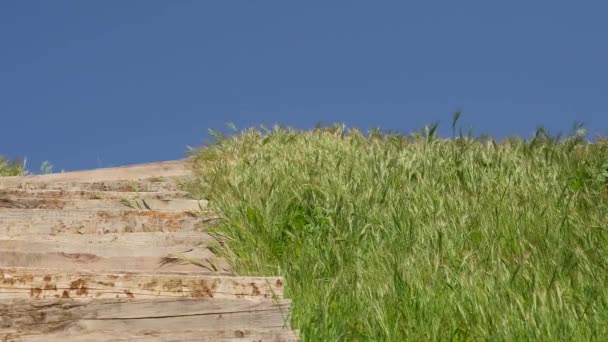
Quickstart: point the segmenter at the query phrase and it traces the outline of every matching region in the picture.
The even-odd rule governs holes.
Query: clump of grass
[[[0,155],[0,176],[23,176],[32,175],[32,173],[26,169],[26,159],[21,160],[19,159],[10,160],[7,158]],[[53,172],[53,165],[49,161],[45,161],[41,163],[40,170],[40,174],[49,174]]]
[[[239,274],[284,275],[293,304],[292,321],[304,340],[342,341],[361,340],[579,340],[602,339],[608,337],[608,142],[602,139],[589,144],[578,133],[566,138],[553,137],[541,129],[529,140],[513,138],[498,142],[489,137],[461,136],[450,140],[435,137],[436,124],[408,137],[374,130],[367,135],[338,126],[299,131],[282,128],[245,131],[233,137],[218,136],[217,144],[194,151],[196,180],[190,189],[195,196],[209,199],[213,209],[224,219],[215,229],[227,243],[223,251]]]
[[[16,176],[24,174],[24,169],[23,165],[20,160],[14,160],[12,161],[4,157],[0,156],[0,176]]]
[[[40,170],[41,174],[49,174],[53,172],[53,165],[48,161],[43,161],[40,167]]]

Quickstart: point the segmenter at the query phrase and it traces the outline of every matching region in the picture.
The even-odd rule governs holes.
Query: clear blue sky
[[[608,133],[608,3],[604,1],[218,1],[31,1],[5,0],[0,2],[0,154],[28,158],[33,172],[47,158],[58,169],[70,170],[178,158],[184,156],[186,145],[197,146],[204,142],[208,128],[223,129],[228,121],[242,128],[252,125],[279,123],[298,128],[311,128],[317,123],[342,122],[365,129],[377,126],[406,133],[438,119],[447,133],[452,112],[463,109],[463,124],[472,125],[476,133],[529,136],[539,124],[552,130],[568,132],[575,121],[583,121],[591,133]]]

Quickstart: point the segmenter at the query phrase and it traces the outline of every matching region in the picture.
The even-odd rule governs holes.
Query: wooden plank
[[[274,301],[255,301],[239,299],[208,299],[173,298],[169,299],[93,299],[89,300],[53,299],[36,301],[16,299],[0,300],[0,315],[2,319],[0,329],[11,329],[18,332],[48,332],[69,329],[128,331],[169,327],[173,330],[181,330],[193,328],[215,330],[252,329],[274,329],[288,327],[289,321],[290,302],[286,300]]]
[[[148,180],[128,181],[124,180],[92,182],[54,182],[50,183],[40,182],[32,182],[34,183],[24,182],[11,184],[9,188],[29,190],[52,190],[75,191],[103,191],[126,192],[149,192],[172,191],[179,191],[180,189],[177,180],[167,179],[160,181],[152,181]]]
[[[56,254],[86,254],[100,258],[121,257],[155,257],[159,258],[171,254],[177,254],[186,251],[186,254],[195,257],[202,258],[214,256],[203,244],[211,240],[201,241],[201,238],[192,240],[190,245],[183,244],[170,246],[156,245],[152,245],[121,243],[118,240],[105,243],[84,243],[77,241],[73,242],[68,240],[60,241],[29,241],[24,239],[14,240],[4,239],[0,238],[0,253]],[[75,235],[82,240],[88,236]],[[145,233],[133,233],[140,235]],[[0,259],[0,266],[3,262]]]
[[[189,213],[134,210],[57,210],[35,209],[8,209],[0,211],[0,236],[13,236],[19,234],[58,234],[63,233],[96,234],[141,232],[160,232],[193,231],[200,223],[217,221],[218,217],[211,213],[205,213],[206,217],[193,215]]]
[[[73,200],[82,199],[157,199],[161,200],[165,199],[188,198],[190,193],[183,191],[171,191],[149,192],[130,192],[108,191],[97,191],[79,190],[75,191],[57,190],[34,190],[12,189],[0,189],[0,199],[5,198],[41,199],[69,199]]]
[[[33,243],[37,249],[39,243],[43,243],[49,246],[56,246],[57,249],[48,249],[49,247],[44,247],[48,251],[66,252],[70,249],[76,250],[76,245],[81,250],[85,250],[89,249],[91,251],[102,248],[113,248],[110,246],[118,246],[125,249],[140,249],[148,247],[168,247],[172,246],[193,247],[207,247],[214,241],[221,244],[222,240],[217,240],[206,233],[195,231],[180,231],[176,232],[145,232],[123,233],[91,234],[58,234],[54,235],[32,234],[16,234],[10,237],[0,236],[0,246],[9,246],[3,249],[15,251],[17,247],[10,247],[13,242],[17,246],[25,246],[24,243]],[[33,250],[29,248],[18,250],[23,251]],[[61,249],[62,245],[67,248]]]
[[[206,210],[209,202],[186,199],[165,199],[165,200],[149,198],[145,199],[138,198],[128,199],[101,199],[79,200],[68,200],[53,198],[43,198],[39,199],[31,198],[22,198],[10,196],[0,197],[0,215],[2,215],[2,211],[8,209],[53,209],[76,210],[142,210],[173,211],[184,212]]]
[[[161,255],[149,257],[133,257],[129,256],[115,257],[100,257],[92,254],[80,253],[44,253],[22,252],[6,252],[0,251],[0,267],[23,267],[44,268],[67,269],[75,269],[91,271],[149,271],[167,269],[178,271],[194,271],[201,270],[203,267],[189,264],[181,265],[166,265],[161,267],[159,263],[160,259],[166,255]],[[227,271],[231,268],[225,259],[215,257],[210,251],[206,250],[200,253],[194,253],[191,257],[199,261],[209,270]],[[186,256],[190,257],[189,253],[185,253]]]
[[[262,341],[279,342],[297,342],[298,338],[295,332],[289,329],[245,329],[223,330],[169,330],[147,329],[149,330],[129,331],[124,331],[118,332],[114,331],[102,330],[62,332],[46,334],[12,333],[0,334],[0,341],[46,342],[49,341],[60,340],[66,342],[99,342],[110,341],[115,342],[138,341],[144,341],[165,342],[174,341],[223,342]]]
[[[253,300],[283,298],[284,280],[280,277],[246,277],[219,275],[208,272],[175,273],[149,272],[128,273],[124,272],[98,273],[68,270],[17,268],[0,268],[0,298],[29,298],[33,299],[66,298],[86,299],[95,298],[132,298],[136,299],[185,297],[200,298],[226,298],[230,299],[241,298]]]
[[[1,177],[0,184],[1,187],[8,187],[12,185],[24,183],[41,183],[74,182],[124,181],[127,180],[139,180],[148,178],[163,177],[177,177],[189,175],[190,172],[187,160],[170,161],[105,168],[91,170],[68,172],[29,176]]]

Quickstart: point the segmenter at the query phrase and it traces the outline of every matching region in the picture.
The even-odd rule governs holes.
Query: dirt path
[[[132,341],[293,341],[297,339],[289,324],[290,301],[283,299],[283,279],[276,277],[242,277],[233,275],[226,260],[216,257],[207,246],[218,241],[203,231],[219,219],[207,208],[207,202],[189,199],[187,193],[179,190],[177,179],[189,176],[187,161],[182,160],[103,169],[37,176],[0,178],[0,341]],[[201,266],[166,264],[161,266],[160,259],[173,254],[180,254],[199,261]]]

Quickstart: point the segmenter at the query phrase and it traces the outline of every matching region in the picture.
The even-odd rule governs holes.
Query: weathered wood
[[[0,341],[142,341],[297,341],[297,336],[289,327],[290,302],[283,299],[283,280],[279,277],[241,277],[232,275],[227,261],[214,255],[210,249],[211,243],[223,243],[202,232],[206,225],[215,224],[220,219],[207,209],[207,202],[188,199],[188,194],[180,189],[180,183],[189,177],[187,160],[107,169],[38,176],[0,178]],[[177,254],[201,264],[174,264],[179,258],[161,264],[161,258]]]
[[[207,342],[233,342],[256,341],[281,342],[294,342],[299,340],[296,335],[292,330],[286,329],[244,329],[222,330],[150,330],[128,331],[119,331],[121,332],[103,330],[81,331],[65,332],[44,334],[12,333],[0,334],[0,341],[46,342],[51,341],[80,342],[94,342],[113,341],[117,342],[136,341],[172,342],[179,341],[184,342],[188,341]]]
[[[0,324],[0,330],[23,332],[50,332],[70,329],[127,331],[168,327],[173,330],[198,329],[230,330],[239,329],[274,329],[288,327],[290,306],[290,302],[286,300],[274,301],[255,301],[239,299],[208,299],[172,298],[168,299],[93,299],[89,300],[53,299],[36,301],[15,299],[0,300],[0,313],[2,317]]]
[[[13,236],[17,234],[53,234],[68,233],[91,234],[144,232],[161,232],[192,231],[201,223],[217,220],[217,216],[209,213],[207,217],[197,216],[190,213],[174,212],[162,212],[150,210],[57,210],[35,209],[9,209],[0,211],[0,236]]]
[[[108,168],[103,168],[92,170],[57,173],[43,175],[29,176],[1,177],[0,182],[0,187],[7,187],[24,183],[36,184],[70,182],[78,183],[109,181],[118,181],[137,180],[162,177],[162,178],[186,176],[189,175],[188,160],[178,160],[176,161],[171,161],[142,164]]]
[[[2,215],[2,211],[8,209],[53,209],[76,210],[147,210],[193,212],[207,209],[208,204],[207,201],[201,201],[186,199],[179,199],[163,200],[150,198],[146,199],[135,198],[131,199],[101,199],[79,200],[66,200],[54,198],[46,199],[21,198],[9,196],[0,197],[0,215]]]
[[[281,277],[243,277],[212,274],[211,272],[170,273],[154,272],[122,273],[118,272],[108,273],[97,273],[67,270],[18,268],[0,268],[0,298],[26,298],[37,299],[60,298],[135,298],[133,299],[173,297],[212,298],[241,298],[253,300],[274,299],[282,299],[284,285]]]
[[[180,189],[177,180],[171,179],[165,179],[157,181],[144,180],[133,181],[111,181],[89,182],[58,182],[54,183],[40,182],[34,182],[30,183],[25,180],[19,183],[10,184],[9,188],[29,190],[52,190],[75,191],[103,191],[126,192],[148,192],[171,191],[179,191]]]
[[[79,199],[157,199],[161,200],[174,199],[187,199],[191,195],[184,191],[170,191],[148,192],[132,192],[110,191],[100,191],[78,190],[71,191],[61,190],[29,190],[8,188],[10,189],[0,189],[0,199],[5,198],[40,199],[78,200]]]
[[[205,258],[214,255],[205,246],[187,245],[162,246],[156,245],[156,246],[124,244],[112,242],[95,244],[91,243],[86,243],[55,241],[35,241],[35,242],[24,240],[6,240],[2,239],[0,242],[0,253],[9,253],[32,254],[86,254],[100,258],[119,257],[155,257],[164,256],[168,254],[177,254],[187,250],[192,257]],[[192,240],[193,243],[201,240]],[[4,263],[0,260],[0,266]]]
[[[58,248],[53,251],[67,252],[69,248],[76,248],[70,246],[83,246],[84,249],[91,248],[91,250],[102,248],[112,248],[116,246],[127,250],[136,249],[143,249],[149,247],[169,247],[173,246],[194,247],[206,247],[213,241],[220,242],[206,233],[195,231],[180,231],[176,232],[141,232],[127,233],[87,234],[59,234],[53,235],[31,234],[17,234],[10,236],[0,236],[0,246],[10,246],[13,240],[16,246],[24,246],[23,243],[33,243],[35,247],[27,247],[30,248],[38,248],[38,243],[43,243],[49,246],[55,246]],[[17,248],[5,247],[5,250],[15,250]],[[31,249],[35,251],[41,251],[37,249]],[[131,252],[127,252],[129,256]]]
[[[79,253],[45,253],[23,252],[6,252],[0,251],[0,267],[22,267],[45,268],[68,269],[76,269],[90,271],[149,271],[166,269],[176,271],[197,271],[203,267],[190,264],[180,265],[166,265],[161,267],[159,262],[163,255],[148,257],[129,256],[115,257],[100,257],[93,254]],[[225,272],[231,268],[225,259],[216,257],[210,251],[205,250],[199,253],[183,253],[187,256],[199,261],[209,270],[215,269]]]
[[[189,232],[185,231],[165,233],[161,232],[137,233],[79,234],[60,234],[54,235],[32,234],[16,234],[12,236],[0,236],[0,250],[7,251],[20,251],[78,253],[89,253],[101,256],[152,256],[154,252],[158,252],[157,256],[166,253],[175,253],[194,248],[206,248],[212,244],[223,243],[221,239],[216,239],[203,232]]]

